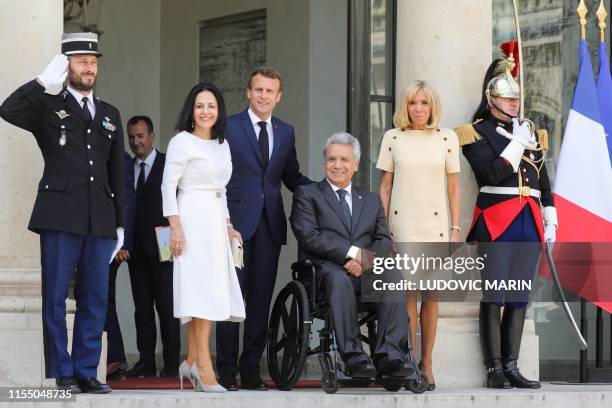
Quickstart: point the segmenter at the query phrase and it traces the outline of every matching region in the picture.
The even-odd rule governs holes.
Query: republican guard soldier
[[[494,61],[489,68],[484,79],[482,100],[473,118],[474,122],[456,129],[464,155],[470,164],[479,187],[473,221],[467,238],[467,242],[490,243],[479,245],[479,254],[486,253],[483,280],[495,283],[532,281],[538,263],[541,242],[545,240],[554,242],[558,223],[543,153],[547,145],[546,131],[535,131],[532,121],[518,121],[520,87],[514,77],[516,41],[501,44],[507,58]],[[487,388],[540,388],[540,382],[526,379],[519,371],[517,364],[529,295],[529,290],[499,291],[485,291],[480,307],[480,338],[487,371]],[[501,318],[501,306],[505,309]]]
[[[92,91],[97,78],[98,36],[93,33],[69,33],[62,37],[62,54],[56,56],[37,78],[18,88],[0,107],[0,116],[8,122],[32,133],[41,151],[44,161],[44,169],[28,228],[40,236],[42,276],[42,314],[46,378],[55,378],[58,388],[74,392],[105,393],[112,391],[109,386],[97,381],[96,372],[100,357],[107,304],[109,263],[123,243],[123,229],[125,225],[123,166],[124,145],[120,115],[115,107],[99,99]],[[75,315],[71,355],[67,352],[66,300],[73,275],[76,279],[75,295],[77,309]],[[63,84],[67,77],[67,84],[58,95],[44,93],[51,86]]]

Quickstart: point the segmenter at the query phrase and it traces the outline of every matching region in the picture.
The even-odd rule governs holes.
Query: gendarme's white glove
[[[548,207],[544,207],[544,212],[543,216],[545,228],[544,231],[544,239],[546,242],[550,242],[554,243],[556,240],[556,232],[558,225],[557,212],[555,207],[551,206],[546,206]]]
[[[116,244],[110,259],[109,264],[112,263],[112,262],[119,251],[123,246],[124,240],[124,228],[120,227],[116,230],[117,237]]]
[[[38,79],[46,89],[52,86],[57,85],[63,84],[67,76],[68,72],[67,68],[69,64],[68,58],[62,54],[57,54],[53,59],[47,66],[43,72],[37,77]]]

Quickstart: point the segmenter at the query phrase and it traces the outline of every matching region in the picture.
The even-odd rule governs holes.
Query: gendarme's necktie
[[[145,162],[141,162],[140,165],[140,172],[137,181],[137,185],[136,189],[137,197],[140,197],[144,191],[145,179]]]
[[[266,168],[268,164],[269,160],[269,139],[267,129],[267,122],[261,121],[257,123],[260,127],[260,130],[258,140],[260,148],[260,152],[262,157],[263,167]]]
[[[82,99],[83,104],[82,105],[83,112],[88,123],[89,123],[93,120],[92,119],[91,113],[88,107],[89,98],[88,100],[88,98],[84,96]]]
[[[352,228],[352,222],[351,211],[349,206],[348,203],[345,198],[347,193],[347,191],[342,189],[340,189],[336,191],[336,192],[339,197],[340,204],[342,211],[342,213],[349,228]]]

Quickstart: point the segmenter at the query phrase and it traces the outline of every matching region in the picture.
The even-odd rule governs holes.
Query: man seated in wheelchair
[[[321,182],[298,186],[294,192],[291,225],[298,242],[300,260],[309,259],[316,265],[316,286],[324,291],[339,353],[345,365],[346,374],[354,378],[370,378],[379,375],[398,377],[407,377],[415,372],[414,361],[410,355],[408,320],[403,291],[386,294],[384,301],[367,304],[378,314],[377,337],[372,362],[363,349],[358,320],[358,293],[363,284],[373,276],[365,264],[366,253],[380,255],[391,253],[392,245],[382,204],[378,196],[352,185],[352,177],[358,169],[360,156],[360,145],[358,140],[348,133],[336,133],[328,138],[323,151],[325,176]]]

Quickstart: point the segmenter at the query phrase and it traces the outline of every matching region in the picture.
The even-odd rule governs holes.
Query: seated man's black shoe
[[[103,384],[93,377],[87,378],[78,378],[77,381],[82,393],[100,394],[104,394],[109,393],[112,391],[111,387],[107,384]]]
[[[156,369],[154,368],[146,367],[143,362],[139,361],[132,368],[126,372],[126,377],[156,377]]]
[[[77,394],[81,393],[81,389],[78,384],[74,377],[62,377],[56,379],[56,385],[59,390],[71,391],[71,394]]]
[[[347,375],[353,378],[372,378],[376,376],[376,370],[374,366],[369,359],[367,360],[362,360],[352,364],[347,364]]]
[[[229,391],[238,391],[238,385],[237,387],[236,377],[231,375],[221,375],[219,379],[218,380],[219,384],[225,388]]]
[[[392,360],[383,366],[378,370],[379,374],[384,375],[395,377],[406,377],[411,375],[415,373],[415,369],[414,365],[407,361],[406,362],[399,359],[395,359],[397,360]]]
[[[253,374],[249,374],[243,375],[241,373],[241,387],[242,389],[262,391],[267,391],[268,389],[267,385],[263,382],[258,372]]]
[[[171,378],[178,377],[178,368],[176,367],[166,366],[161,370],[159,374],[159,377]]]

